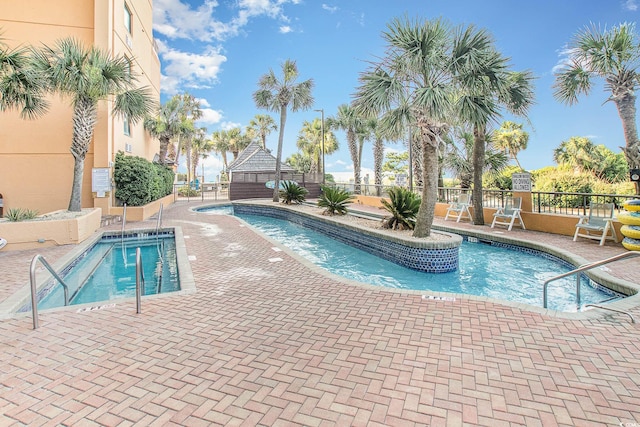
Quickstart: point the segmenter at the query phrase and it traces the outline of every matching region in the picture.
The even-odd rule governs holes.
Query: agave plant
[[[37,217],[39,213],[35,210],[18,208],[14,208],[12,209],[8,209],[7,214],[6,212],[5,217],[8,221],[15,222],[29,220],[33,219]]]
[[[354,196],[344,189],[325,186],[322,189],[322,193],[318,201],[318,206],[325,208],[323,215],[343,215],[347,213],[347,205],[352,203]]]
[[[281,181],[281,188],[279,194],[281,198],[283,203],[288,204],[293,204],[291,203],[299,204],[305,201],[305,198],[308,191],[306,188],[300,186],[296,183],[292,181]]]
[[[383,221],[383,227],[398,230],[409,229],[413,229],[416,221],[416,216],[420,207],[421,199],[419,195],[401,187],[394,187],[389,189],[389,202],[385,199],[380,199],[384,208],[391,213],[391,217],[386,217]]]

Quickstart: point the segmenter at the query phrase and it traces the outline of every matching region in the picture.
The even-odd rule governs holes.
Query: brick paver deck
[[[41,313],[39,330],[32,330],[30,315],[0,321],[0,425],[92,426],[161,425],[206,426],[210,425],[401,426],[421,425],[440,426],[618,426],[622,423],[640,423],[640,327],[617,313],[587,320],[565,319],[509,306],[468,298],[445,301],[424,300],[418,294],[347,284],[320,272],[260,236],[233,217],[195,214],[183,203],[165,210],[164,226],[182,226],[198,292],[194,294],[143,299],[142,314],[136,314],[134,301],[99,310],[79,312],[71,309]],[[34,251],[16,253],[0,252],[1,289],[4,297],[28,283],[28,266]],[[595,241],[571,242],[570,238],[531,233],[528,238],[555,239],[588,258],[621,251],[615,244],[600,249]],[[636,259],[612,272],[634,278],[640,264]],[[53,261],[65,251],[65,247],[38,251]],[[145,224],[133,223],[126,228],[136,228]],[[631,313],[640,318],[640,308]]]

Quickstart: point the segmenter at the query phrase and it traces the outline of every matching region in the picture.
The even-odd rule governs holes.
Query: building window
[[[126,136],[130,136],[131,132],[129,119],[126,115],[123,120],[123,129],[124,133]]]
[[[125,2],[124,7],[124,23],[125,27],[129,33],[130,34],[132,34],[132,14],[129,8]]]

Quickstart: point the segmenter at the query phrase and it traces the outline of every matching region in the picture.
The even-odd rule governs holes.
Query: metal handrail
[[[121,251],[123,259],[124,266],[127,267],[126,252],[126,250],[124,242],[124,236],[126,221],[126,212],[127,206],[124,202],[123,209],[122,225],[121,230]]]
[[[31,299],[33,323],[33,329],[37,329],[39,327],[37,303],[37,299],[36,295],[37,291],[36,286],[36,267],[37,261],[40,261],[58,282],[63,286],[64,294],[65,306],[69,305],[69,291],[68,286],[64,281],[43,257],[42,255],[38,254],[31,260],[30,271]]]
[[[142,263],[141,250],[139,246],[136,249],[136,310],[137,314],[141,314],[141,297],[144,292],[144,272],[142,267]]]
[[[552,282],[576,274],[576,292],[577,300],[580,300],[580,273],[594,268],[631,257],[640,256],[640,252],[630,251],[632,252],[627,252],[599,261],[583,265],[569,272],[556,276],[545,281],[543,285],[543,307],[547,308],[548,285]]]

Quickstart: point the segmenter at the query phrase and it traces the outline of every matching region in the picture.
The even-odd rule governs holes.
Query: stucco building
[[[158,102],[160,91],[160,64],[152,33],[152,0],[30,0],[26,1],[0,0],[0,36],[8,47],[53,45],[56,41],[68,37],[74,37],[86,46],[94,45],[114,55],[123,55],[131,61],[133,73],[138,75],[140,86],[148,86]],[[69,150],[72,138],[72,110],[69,99],[56,97],[51,97],[51,108],[47,114],[35,120],[24,120],[14,111],[0,113],[0,192],[3,196],[4,208],[29,208],[44,213],[67,208],[71,192],[74,161]],[[151,138],[144,129],[141,121],[134,125],[111,114],[112,101],[102,101],[99,105],[99,113],[93,141],[86,158],[82,194],[82,207],[100,207],[106,215],[113,203],[113,193],[99,194],[92,192],[92,170],[110,168],[110,178],[116,153],[120,151],[152,160],[158,149],[158,141]]]

